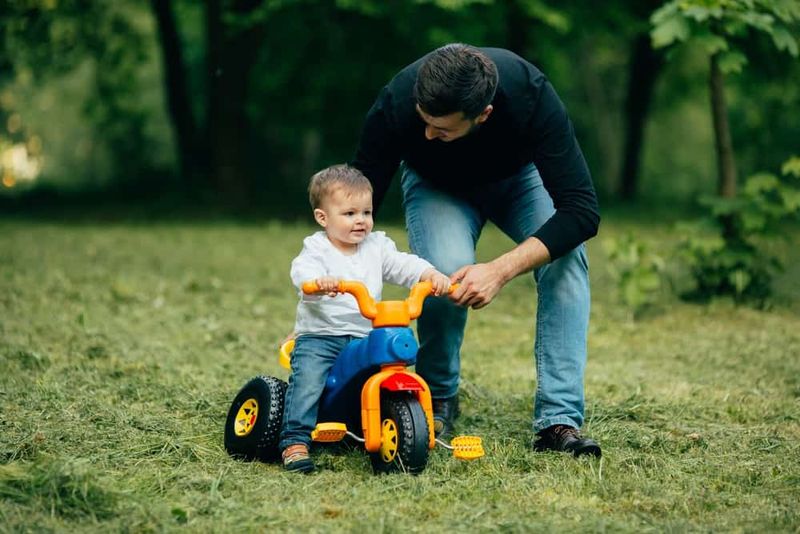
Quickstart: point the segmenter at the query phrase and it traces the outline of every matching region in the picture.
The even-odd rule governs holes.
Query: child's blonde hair
[[[346,189],[348,194],[367,192],[372,193],[373,189],[371,184],[367,178],[357,169],[346,164],[341,164],[328,167],[314,174],[311,179],[308,187],[309,199],[312,209],[316,209],[320,207],[324,198],[330,195],[338,188]]]

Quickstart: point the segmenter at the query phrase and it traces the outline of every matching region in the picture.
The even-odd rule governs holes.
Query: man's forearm
[[[536,237],[530,237],[513,249],[490,262],[490,265],[497,269],[503,278],[505,283],[519,275],[525,273],[549,262],[551,258],[549,251],[545,245]]]

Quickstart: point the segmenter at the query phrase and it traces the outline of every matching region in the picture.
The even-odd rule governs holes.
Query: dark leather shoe
[[[460,413],[459,404],[457,395],[449,398],[436,399],[432,399],[433,410],[434,432],[437,437],[448,437],[452,435],[454,431],[454,422]]]
[[[549,450],[565,452],[571,452],[574,456],[591,455],[597,457],[601,457],[601,449],[598,443],[591,439],[582,437],[577,429],[566,425],[554,425],[537,433],[538,438],[533,445],[534,450],[539,452]]]

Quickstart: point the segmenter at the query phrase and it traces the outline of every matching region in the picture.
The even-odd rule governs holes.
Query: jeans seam
[[[542,335],[540,326],[536,320],[536,333],[534,347],[534,356],[536,372],[536,388],[534,400],[534,421],[537,412],[541,394],[541,385],[542,379],[540,354],[542,341],[541,338]],[[537,287],[537,311],[541,304],[541,294],[539,293]]]

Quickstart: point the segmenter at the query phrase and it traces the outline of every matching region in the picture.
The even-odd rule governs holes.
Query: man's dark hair
[[[467,119],[474,119],[491,103],[494,97],[498,81],[497,68],[493,61],[478,49],[465,44],[456,43],[446,45],[432,52],[419,69],[414,89],[414,98],[424,112],[435,117],[447,115],[461,111]]]

